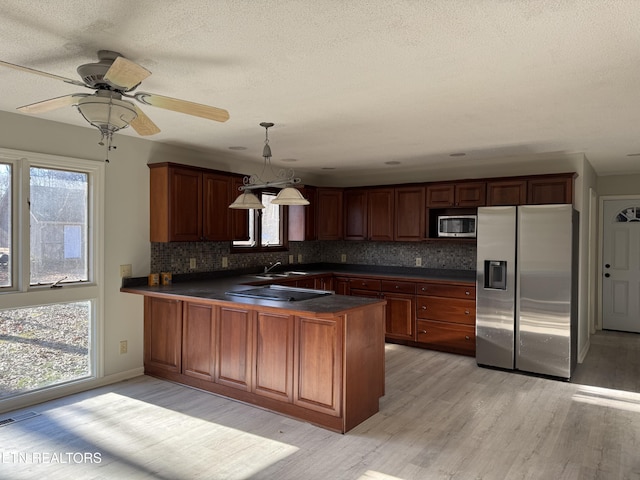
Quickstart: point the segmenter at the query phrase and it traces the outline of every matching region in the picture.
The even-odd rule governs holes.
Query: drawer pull
[[[420,330],[419,333],[421,334],[425,334],[428,332],[425,330]]]
[[[468,335],[466,336],[465,337],[466,340],[470,340],[470,338]]]
[[[421,289],[424,293],[425,291],[426,293],[427,289],[426,287],[422,287]]]
[[[425,310],[428,308],[424,305],[423,304],[421,308],[424,310]]]
[[[470,314],[470,311],[469,310],[465,310],[465,314],[468,315]]]
[[[396,285],[395,288],[398,289],[401,287],[398,285]]]
[[[470,292],[469,291],[465,291],[466,296],[467,295],[470,295]]]

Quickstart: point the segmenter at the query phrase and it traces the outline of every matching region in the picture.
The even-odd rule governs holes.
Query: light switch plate
[[[341,261],[342,263],[346,263],[347,258],[346,254],[342,253],[344,254],[341,254]]]
[[[420,257],[416,257],[415,262],[416,267],[421,267],[422,265],[422,258]]]
[[[222,257],[221,264],[222,262],[222,268],[228,268],[228,257]]]

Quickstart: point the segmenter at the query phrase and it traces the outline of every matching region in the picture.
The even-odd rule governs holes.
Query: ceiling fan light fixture
[[[265,208],[261,201],[257,198],[255,194],[248,192],[242,192],[236,199],[228,208],[233,209],[247,209],[245,210],[254,209],[263,209]]]
[[[117,132],[119,130],[126,127],[138,117],[135,106],[130,102],[119,99],[119,94],[106,91],[105,92],[99,91],[96,94],[81,98],[76,105],[77,109],[81,114],[89,123],[97,128],[104,134]]]

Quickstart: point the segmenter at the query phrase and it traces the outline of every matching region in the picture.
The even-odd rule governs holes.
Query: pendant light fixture
[[[301,179],[295,176],[294,169],[282,169],[275,173],[272,168],[271,161],[272,155],[268,135],[268,129],[275,124],[268,122],[263,122],[259,124],[265,129],[265,143],[263,149],[263,155],[264,163],[263,170],[260,176],[257,175],[245,176],[243,180],[243,185],[238,188],[242,192],[239,197],[228,207],[234,209],[260,209],[265,208],[255,194],[251,193],[252,190],[274,187],[281,188],[280,192],[271,203],[278,205],[309,205],[309,201],[304,198],[299,190],[293,187],[293,185],[300,183]],[[264,176],[268,170],[271,175],[271,180],[263,180]]]

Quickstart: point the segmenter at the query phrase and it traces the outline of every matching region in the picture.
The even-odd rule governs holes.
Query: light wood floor
[[[28,408],[40,415],[0,428],[0,479],[143,479],[320,479],[325,480],[462,479],[640,479],[640,336],[602,332],[592,338],[591,352],[570,383],[481,368],[471,358],[394,345],[387,345],[387,388],[379,413],[343,436],[301,422],[209,394],[148,377],[139,378]]]

